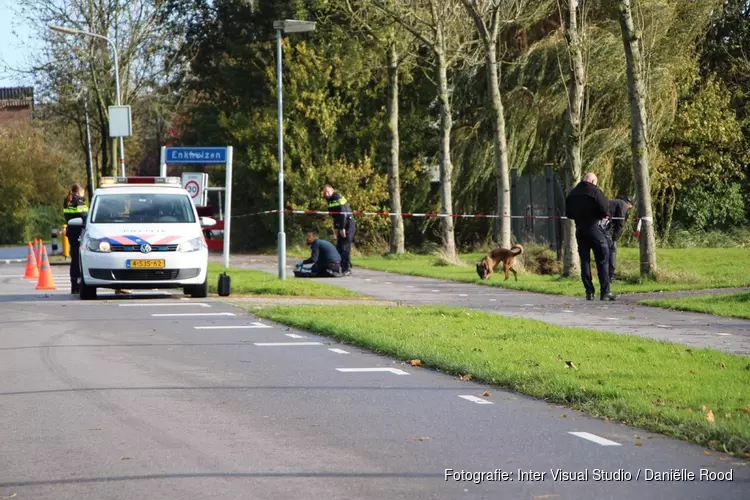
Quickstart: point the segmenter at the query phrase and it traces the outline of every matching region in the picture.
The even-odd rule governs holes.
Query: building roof
[[[33,87],[6,87],[4,88],[0,88],[0,109],[15,108],[26,108],[33,107],[34,91]]]

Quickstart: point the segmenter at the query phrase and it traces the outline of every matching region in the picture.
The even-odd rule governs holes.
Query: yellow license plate
[[[165,268],[165,260],[128,260],[126,263],[126,267],[131,269],[134,268]]]

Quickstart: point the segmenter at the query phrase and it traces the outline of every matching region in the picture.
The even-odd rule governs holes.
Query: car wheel
[[[87,286],[81,277],[81,282],[79,288],[79,292],[81,300],[95,300],[97,297],[97,290],[95,287]]]
[[[188,290],[187,286],[185,291],[190,294],[194,298],[206,298],[208,295],[208,283],[207,279],[200,285],[191,286]]]

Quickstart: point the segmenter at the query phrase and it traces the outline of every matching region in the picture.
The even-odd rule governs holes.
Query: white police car
[[[208,293],[207,271],[208,263],[208,252],[202,228],[216,225],[216,220],[206,217],[200,218],[190,197],[177,177],[119,177],[102,179],[102,185],[94,192],[86,222],[81,218],[72,219],[67,225],[86,225],[80,241],[80,262],[81,272],[80,297],[84,300],[96,299],[98,288],[119,289],[144,289],[183,288],[185,293],[195,297],[206,297]]]

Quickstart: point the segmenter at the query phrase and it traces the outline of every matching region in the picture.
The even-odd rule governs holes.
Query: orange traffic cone
[[[37,279],[39,276],[39,269],[37,265],[36,258],[32,246],[31,242],[29,242],[28,245],[27,263],[25,272],[24,279]]]
[[[39,271],[40,271],[38,283],[36,287],[37,290],[56,290],[56,288],[50,266],[46,250],[46,247],[42,247],[42,262]]]

